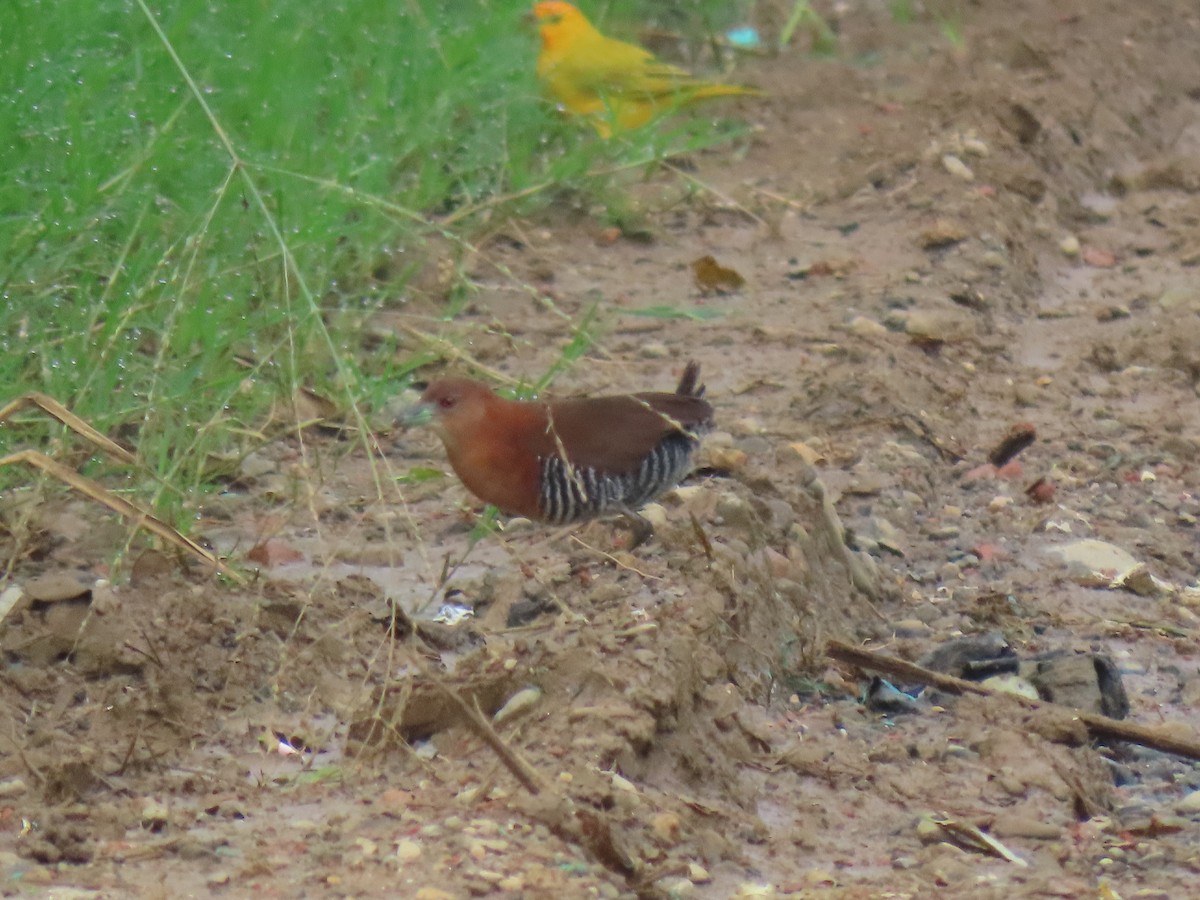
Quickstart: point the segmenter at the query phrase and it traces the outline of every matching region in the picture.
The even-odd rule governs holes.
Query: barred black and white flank
[[[692,435],[679,432],[665,436],[643,459],[634,472],[606,473],[591,467],[577,467],[557,455],[543,458],[540,479],[540,506],[544,520],[555,525],[578,521],[609,513],[632,512],[681,481],[691,469],[691,456],[698,442]]]

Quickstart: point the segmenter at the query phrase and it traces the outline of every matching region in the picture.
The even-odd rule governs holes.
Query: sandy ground
[[[840,59],[766,59],[743,72],[772,96],[732,108],[755,127],[750,138],[635,185],[628,237],[566,209],[538,222],[503,222],[468,266],[476,291],[452,336],[482,366],[511,379],[541,374],[573,337],[570,322],[598,302],[590,359],[558,380],[564,393],[669,388],[688,357],[700,361],[718,419],[695,478],[662,501],[657,538],[630,554],[609,522],[570,531],[516,526],[474,542],[474,508],[429,432],[394,432],[385,458],[368,462],[357,443],[317,431],[259,449],[226,492],[203,507],[198,532],[256,578],[248,586],[223,585],[154,553],[116,574],[104,566],[128,536],[84,499],[13,498],[0,542],[22,594],[0,630],[7,670],[0,687],[0,888],[9,896],[757,897],[1185,897],[1200,883],[1200,766],[1137,743],[1096,743],[1073,717],[995,697],[929,695],[885,708],[860,702],[870,674],[825,657],[830,637],[916,661],[965,637],[1027,661],[1019,687],[1109,713],[1122,685],[1132,722],[1195,741],[1198,707],[1200,455],[1200,12],[1194,2],[1015,2],[966,5],[959,46],[927,22],[902,27],[873,4],[840,20]],[[377,318],[373,330],[434,329],[428,295]],[[726,293],[697,282],[691,264],[707,255],[745,280]],[[1000,468],[988,458],[1014,432],[1037,440]],[[431,621],[446,601],[475,611],[457,625]],[[496,723],[491,737],[469,722],[474,704]]]

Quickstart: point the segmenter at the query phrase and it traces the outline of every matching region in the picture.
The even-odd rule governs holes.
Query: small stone
[[[1054,840],[1063,836],[1063,827],[1030,817],[1023,816],[1008,812],[1001,812],[996,817],[988,830],[992,834],[1001,837],[1009,837],[1028,838],[1038,840]]]
[[[944,525],[930,531],[927,536],[933,540],[948,540],[959,536],[961,529],[956,526],[950,525]]]
[[[681,821],[678,815],[668,812],[655,815],[651,823],[652,830],[663,842],[672,845],[676,844],[680,837]]]
[[[968,232],[964,227],[956,222],[946,219],[938,219],[930,226],[922,230],[918,237],[918,243],[921,248],[927,250],[945,248],[961,242],[967,238]]]
[[[851,319],[846,326],[847,330],[856,335],[863,337],[877,337],[887,335],[888,329],[882,324],[865,316],[859,315]]]
[[[1036,406],[1041,397],[1041,392],[1037,386],[1024,381],[1020,381],[1013,385],[1014,400],[1019,406],[1029,407]]]
[[[950,309],[945,310],[911,310],[905,321],[905,332],[915,337],[946,342],[948,343],[970,339],[975,335],[975,324],[969,315]]]
[[[761,420],[756,418],[747,416],[738,419],[733,422],[731,430],[736,434],[743,435],[752,435],[765,433],[766,429]]]
[[[31,600],[45,602],[59,602],[83,597],[89,593],[90,588],[73,575],[62,573],[52,573],[33,578],[24,584],[24,592]]]
[[[395,855],[398,861],[402,864],[407,864],[415,861],[421,857],[423,853],[422,847],[417,843],[411,840],[406,839],[402,839],[396,843]]]
[[[1176,803],[1174,807],[1175,811],[1181,814],[1190,815],[1200,813],[1200,789],[1189,793]]]
[[[244,478],[253,480],[278,470],[278,462],[259,452],[255,451],[248,454],[241,462],[239,467],[240,475]]]
[[[728,525],[736,527],[749,527],[757,518],[752,507],[748,502],[737,496],[728,495],[717,501],[716,512]]]
[[[515,694],[493,715],[493,721],[497,724],[513,719],[528,712],[536,706],[540,701],[542,694],[541,690],[535,687],[526,687]]]
[[[967,136],[962,139],[961,143],[962,151],[968,155],[980,157],[987,157],[990,153],[990,149],[986,143],[977,137],[971,136]]]
[[[647,359],[662,359],[667,358],[672,355],[671,350],[663,342],[650,342],[643,345],[640,350],[640,357]]]
[[[142,827],[155,831],[162,829],[167,824],[169,817],[169,811],[165,804],[155,799],[150,798],[144,801],[141,812],[141,821]]]
[[[1090,584],[1107,585],[1124,577],[1138,567],[1138,561],[1129,553],[1116,545],[1093,539],[1084,539],[1044,548],[1043,555],[1055,558],[1067,567],[1072,577]]]
[[[965,181],[973,181],[975,177],[973,171],[958,157],[952,154],[946,154],[942,156],[942,164],[945,170],[953,176]]]
[[[708,464],[713,468],[731,473],[737,472],[745,468],[749,456],[744,450],[732,447],[715,447],[710,449],[706,455]]]
[[[696,888],[694,883],[685,877],[677,876],[669,876],[654,883],[663,896],[683,899],[696,896]]]
[[[1180,286],[1169,287],[1159,298],[1157,302],[1160,308],[1167,311],[1178,309],[1200,312],[1200,291],[1194,286]]]
[[[919,841],[924,844],[932,844],[944,841],[946,836],[944,830],[934,821],[932,817],[926,815],[921,817],[916,826],[916,833]]]
[[[688,877],[692,883],[697,884],[707,883],[711,880],[711,876],[707,869],[695,862],[688,863]]]
[[[640,515],[648,521],[655,529],[659,529],[663,527],[667,524],[668,518],[665,508],[659,503],[650,503],[639,510]]]
[[[1059,249],[1062,254],[1069,258],[1073,258],[1078,257],[1081,251],[1081,244],[1079,240],[1076,236],[1071,235],[1062,239],[1059,244]]]
[[[914,618],[903,619],[893,623],[891,627],[896,637],[901,638],[909,639],[929,636],[932,632],[931,627],[926,623]]]
[[[758,882],[748,882],[739,885],[732,896],[732,900],[757,900],[757,898],[773,898],[779,895],[772,885]]]
[[[0,781],[0,799],[8,799],[20,796],[26,792],[28,787],[25,781],[20,776],[15,776]]]
[[[996,692],[1012,694],[1034,700],[1041,699],[1034,684],[1014,673],[1004,673],[985,679],[980,685]]]

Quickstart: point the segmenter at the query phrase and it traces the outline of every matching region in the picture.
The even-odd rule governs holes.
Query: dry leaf
[[[734,269],[723,267],[710,255],[706,255],[690,263],[694,274],[695,283],[702,293],[706,294],[713,293],[722,294],[735,293],[745,285],[745,279]]]

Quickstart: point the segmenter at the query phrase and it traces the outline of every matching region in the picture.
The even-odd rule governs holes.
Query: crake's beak
[[[432,405],[425,401],[418,401],[403,412],[396,420],[396,424],[403,428],[423,427],[432,424],[434,416]]]

